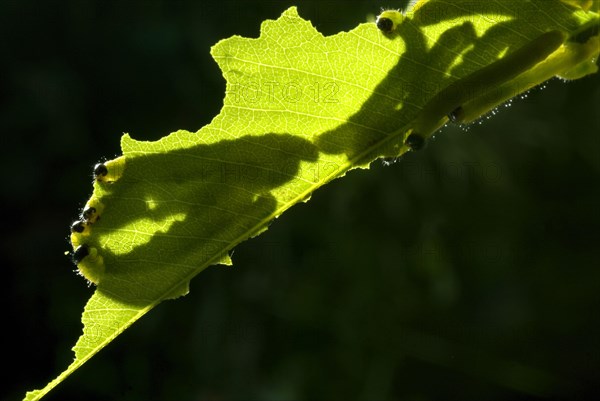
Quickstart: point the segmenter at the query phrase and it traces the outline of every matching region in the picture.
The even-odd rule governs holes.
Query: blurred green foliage
[[[599,293],[600,163],[600,77],[594,76],[566,84],[554,80],[484,123],[467,129],[445,128],[423,152],[410,154],[390,167],[375,163],[370,171],[355,171],[319,190],[308,204],[296,206],[273,223],[269,231],[235,249],[233,268],[212,267],[193,280],[189,296],[160,305],[51,393],[47,400],[346,399],[461,400],[506,400],[583,397],[600,391],[598,300]],[[257,38],[261,20],[277,18],[293,1],[273,1],[46,1],[0,1],[0,108],[3,229],[1,258],[5,277],[4,304],[9,306],[5,329],[6,365],[12,373],[3,376],[1,399],[20,399],[26,390],[40,387],[68,365],[73,355],[70,349],[81,332],[80,313],[93,288],[87,288],[66,257],[68,228],[91,191],[91,166],[100,159],[116,156],[122,131],[138,139],[153,140],[179,128],[194,130],[209,122],[221,107],[225,84],[208,50],[217,41],[235,34]],[[349,29],[379,11],[379,2],[341,1],[298,1],[299,13],[326,35]]]

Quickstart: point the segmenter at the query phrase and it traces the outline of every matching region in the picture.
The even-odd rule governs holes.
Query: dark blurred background
[[[479,126],[444,129],[423,153],[411,154],[389,168],[376,161],[370,171],[355,171],[317,191],[309,203],[291,208],[266,233],[235,248],[233,268],[211,267],[193,280],[189,296],[161,304],[49,394],[47,400],[213,400],[252,399],[275,400],[324,399],[480,400],[575,399],[600,391],[599,321],[600,169],[600,74],[567,84],[554,80]],[[91,192],[91,168],[98,160],[119,154],[119,137],[127,131],[136,139],[155,140],[177,129],[198,130],[220,111],[225,83],[208,49],[219,40],[235,35],[258,37],[261,20],[277,18],[294,1],[174,1],[140,0],[106,1],[67,0],[61,1],[4,0],[0,2],[0,93],[2,237],[1,252],[5,300],[3,364],[11,373],[2,375],[1,399],[21,399],[26,390],[42,387],[72,362],[72,347],[81,333],[80,313],[92,292],[66,257],[68,227]],[[326,34],[349,30],[388,3],[341,1],[298,1],[299,13]]]

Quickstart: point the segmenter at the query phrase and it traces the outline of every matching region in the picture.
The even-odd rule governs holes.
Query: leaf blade
[[[398,35],[390,38],[383,35],[371,24],[363,24],[351,31],[328,37],[322,36],[292,8],[276,21],[264,22],[259,39],[230,38],[216,45],[211,51],[228,83],[223,110],[212,122],[197,133],[178,131],[156,142],[135,141],[126,135],[121,142],[126,160],[122,177],[113,184],[95,183],[94,197],[107,206],[87,243],[101,251],[108,270],[83,312],[84,333],[74,348],[76,359],[71,366],[43,390],[29,393],[26,399],[38,399],[46,393],[142,316],[163,300],[185,295],[190,278],[214,263],[231,264],[227,252],[238,243],[265,230],[269,222],[293,205],[308,198],[314,190],[353,168],[364,166],[377,157],[399,155],[407,150],[403,143],[404,133],[426,103],[440,88],[487,64],[478,58],[487,50],[496,49],[495,58],[503,52],[492,39],[499,37],[520,44],[532,39],[538,28],[523,25],[518,31],[510,18],[511,12],[499,2],[486,2],[481,15],[504,15],[496,21],[490,17],[470,25],[469,14],[459,7],[461,2],[444,15],[453,23],[441,22],[432,18],[446,2],[422,2]],[[548,10],[538,7],[524,13],[542,13],[546,27],[574,30],[585,21],[570,18],[571,13],[556,0]],[[478,35],[482,37],[495,29],[501,32],[487,38],[492,45],[468,52]],[[414,83],[434,82],[435,90],[417,92]]]

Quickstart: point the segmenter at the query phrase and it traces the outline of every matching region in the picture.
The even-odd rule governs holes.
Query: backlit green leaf
[[[266,230],[271,221],[296,203],[308,200],[314,190],[354,168],[365,167],[379,157],[398,157],[409,149],[404,142],[410,133],[428,138],[447,121],[446,115],[459,106],[477,116],[510,97],[561,73],[574,78],[594,71],[592,60],[598,56],[597,13],[557,0],[518,2],[464,0],[451,2],[431,0],[418,3],[391,34],[383,34],[374,23],[361,24],[352,30],[325,37],[291,7],[278,20],[263,22],[259,39],[234,37],[221,41],[210,50],[227,82],[223,109],[210,123],[197,132],[177,131],[154,143],[135,140],[126,134],[121,141],[123,157],[107,164],[108,174],[94,183],[94,193],[87,205],[94,207],[100,218],[72,237],[75,246],[85,245],[91,254],[81,259],[80,271],[98,286],[83,312],[83,334],[75,346],[75,360],[67,370],[41,390],[26,394],[29,401],[43,396],[158,303],[187,294],[189,281],[209,265],[232,263],[227,253],[241,242]],[[542,34],[553,31],[562,32],[556,50],[534,45]],[[542,63],[527,66],[523,56],[538,50]],[[531,49],[519,56],[518,49],[533,43]],[[517,73],[503,76],[507,64]]]

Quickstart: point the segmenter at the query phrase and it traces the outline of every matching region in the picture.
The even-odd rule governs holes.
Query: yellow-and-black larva
[[[383,10],[379,15],[376,20],[376,24],[378,28],[383,32],[387,34],[394,32],[399,24],[403,21],[404,16],[400,10]]]
[[[375,22],[378,28],[383,32],[387,34],[393,33],[402,22],[405,18],[406,14],[409,10],[415,10],[419,7],[417,6],[418,0],[410,0],[404,10],[397,9],[393,9],[383,10],[378,16]]]
[[[94,166],[93,173],[94,179],[98,182],[105,183],[109,183],[113,182],[117,180],[122,176],[124,167],[124,156],[103,163],[99,163]]]

